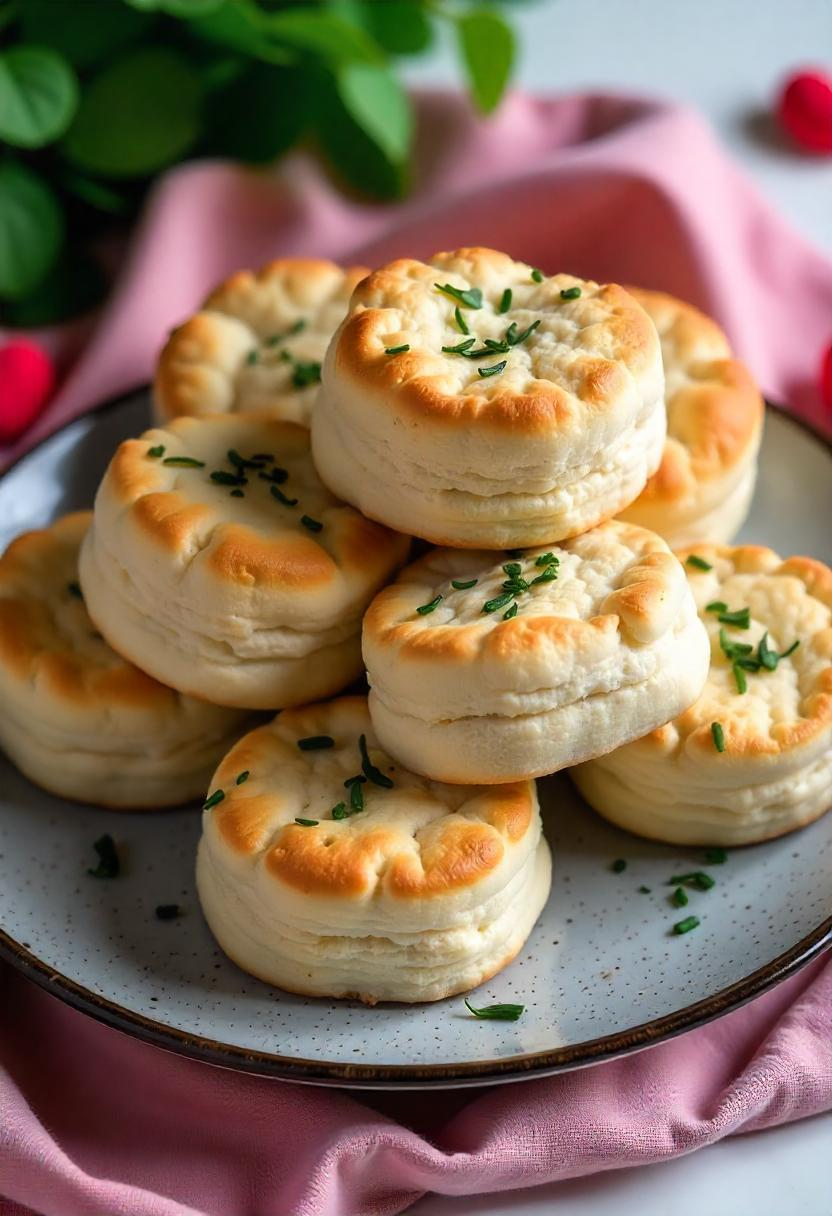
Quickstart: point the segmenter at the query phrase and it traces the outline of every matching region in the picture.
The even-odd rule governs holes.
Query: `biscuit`
[[[220,414],[181,419],[120,444],[96,496],[94,521],[81,551],[80,578],[90,615],[114,649],[147,672],[184,693],[224,705],[274,709],[337,693],[361,673],[360,630],[364,607],[406,557],[409,541],[367,520],[335,498],[321,484],[310,461],[308,429],[261,414]]]
[[[440,545],[494,549],[535,546],[578,534],[615,515],[636,498],[659,463],[665,436],[664,384],[658,336],[650,318],[624,289],[559,275],[549,278],[497,251],[474,248],[438,254],[428,264],[403,258],[369,275],[354,291],[349,313],[328,348],[313,426],[313,456],[323,482],[369,517]]]
[[[692,704],[702,689],[708,668],[708,642],[682,568],[661,539],[644,529],[615,521],[548,549],[496,554],[486,551],[435,550],[405,569],[395,583],[382,590],[369,607],[364,621],[363,650],[370,686],[369,708],[378,738],[389,753],[414,770],[448,782],[505,782],[549,773],[613,749],[659,726]]]
[[[606,818],[639,835],[672,843],[696,845],[744,845],[782,835],[817,818],[832,806],[832,571],[820,562],[804,557],[781,558],[769,549],[756,546],[737,547],[701,545],[681,554],[711,645],[710,670],[703,694],[689,710],[644,738],[570,772],[585,799]]]
[[[91,519],[90,511],[68,515],[44,529],[27,533],[14,540],[0,560],[0,745],[12,762],[32,781],[52,793],[86,803],[117,808],[158,808],[177,805],[202,795],[217,762],[250,723],[250,715],[182,696],[157,682],[117,655],[98,633],[88,615],[77,580],[78,551]]]
[[[153,388],[156,417],[162,422],[177,416],[222,412],[266,410],[283,419],[308,424],[319,386],[321,365],[330,338],[345,315],[352,290],[368,272],[363,266],[344,270],[327,260],[287,258],[269,263],[257,272],[241,271],[213,290],[200,311],[173,330],[159,357]]]
[[[205,810],[197,864],[197,887],[207,922],[224,951],[245,971],[290,991],[307,995],[355,998],[366,1003],[435,1001],[472,988],[500,971],[521,949],[546,901],[550,884],[550,853],[543,837],[535,785],[529,780],[499,787],[445,786],[417,776],[391,761],[376,741],[364,697],[350,697],[287,712],[246,736],[225,758],[215,776]]]
[[[706,541],[721,543],[733,540],[748,514],[756,481],[758,452],[764,421],[764,401],[746,365],[733,358],[727,339],[715,322],[688,304],[659,292],[628,288],[652,318],[660,336],[666,380],[667,434],[661,465],[636,501],[622,512],[621,517],[656,531],[675,547]]]

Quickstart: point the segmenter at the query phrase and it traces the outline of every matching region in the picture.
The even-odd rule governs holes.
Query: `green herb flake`
[[[747,678],[745,672],[739,662],[735,662],[732,666],[732,670],[735,681],[737,692],[741,695],[747,694]]]
[[[507,364],[506,359],[496,364],[486,367],[482,367],[478,368],[478,375],[482,378],[486,378],[500,374],[504,371]]]
[[[319,821],[317,820],[297,817],[293,820],[295,824],[306,827],[319,826]]]
[[[442,293],[457,301],[459,305],[476,310],[482,308],[483,298],[482,292],[479,288],[459,289],[448,283],[444,284],[434,283],[435,288]]]
[[[712,564],[708,562],[700,556],[691,553],[686,559],[685,565],[703,571],[709,571],[713,569]]]
[[[236,776],[235,784],[238,786],[243,784],[249,779],[250,775],[250,770],[244,770]]]
[[[611,866],[611,870],[615,873],[621,873],[625,871],[627,867],[627,861],[622,858],[614,860]]]
[[[503,615],[503,619],[506,620],[512,619],[517,616],[518,609],[518,605],[516,600]]]
[[[427,615],[433,612],[441,602],[443,598],[442,594],[437,594],[437,596],[431,601],[416,608],[416,612],[420,615]]]
[[[712,889],[716,884],[715,879],[704,871],[696,871],[684,874],[671,876],[667,881],[668,885],[681,886],[686,886],[701,891],[706,891]]]
[[[303,362],[299,361],[295,363],[292,378],[292,386],[299,388],[304,388],[321,381],[321,364],[316,361]]]
[[[67,590],[72,597],[79,599],[83,599],[83,595],[80,583],[76,581],[73,581],[67,584]]]
[[[513,295],[511,288],[506,288],[502,293],[497,310],[498,314],[504,314],[508,312],[511,307]]]
[[[268,471],[258,471],[258,478],[265,481],[276,484],[283,484],[289,478],[288,470],[276,466]]]
[[[559,564],[559,558],[551,551],[537,557],[534,564],[539,567]]]
[[[153,458],[158,458],[162,457],[165,451],[165,445],[160,444],[149,448],[146,453],[147,456]]]
[[[277,484],[270,484],[270,491],[273,497],[283,505],[291,507],[296,506],[298,502],[298,498],[290,498],[284,494]]]
[[[714,745],[718,753],[722,754],[725,750],[725,745],[724,730],[720,722],[711,722],[711,733]]]
[[[224,790],[218,788],[214,793],[210,795],[204,803],[202,809],[205,811],[211,810],[217,805],[224,800],[225,796]]]
[[[87,873],[91,876],[101,879],[111,879],[117,877],[120,872],[120,861],[116,846],[112,836],[108,834],[104,834],[95,841],[93,847],[98,856],[98,862],[95,868],[88,868]]]
[[[300,523],[310,531],[316,533],[320,532],[323,528],[323,523],[309,516],[304,514],[301,517]]]
[[[517,332],[516,324],[512,324],[506,334],[506,341],[509,345],[514,346],[524,343],[536,330],[541,325],[541,320],[539,319],[530,324],[524,331]]]
[[[351,813],[361,813],[364,809],[363,784],[366,780],[354,779],[349,787],[350,793],[350,803]]]
[[[750,626],[750,608],[746,607],[741,609],[730,611],[723,611],[719,613],[718,618],[720,623],[742,629],[748,629]]]
[[[239,489],[234,489],[230,491],[230,497],[242,498],[245,496],[243,490]]]
[[[544,275],[542,271],[534,267],[531,272],[531,279],[536,283],[540,283],[544,280]]]
[[[385,348],[385,354],[389,356],[393,356],[409,352],[411,348],[410,344],[402,344],[398,346]]]
[[[720,847],[706,848],[705,855],[705,860],[707,864],[723,864],[727,861],[728,855],[726,849]]]
[[[690,916],[672,925],[674,935],[683,935],[697,928],[701,923],[698,917],[694,916]]]
[[[553,564],[545,569],[531,581],[531,586],[537,585],[551,581],[555,581],[558,577],[558,566]]]
[[[650,894],[652,889],[644,885],[638,887],[639,893],[646,894]]]
[[[247,355],[245,361],[247,365],[253,365],[257,363],[259,359],[259,354],[257,350],[253,348]]]
[[[344,801],[341,801],[331,808],[331,818],[334,820],[340,820],[349,817],[349,812]]]
[[[162,904],[156,906],[155,911],[156,918],[161,921],[169,921],[178,918],[181,914],[181,909],[179,904]]]
[[[163,459],[162,463],[167,466],[195,468],[205,468],[205,462],[186,456],[170,456]]]
[[[298,748],[303,751],[311,751],[328,749],[334,747],[335,741],[331,736],[325,735],[300,738],[296,742]]]
[[[520,563],[515,561],[502,564],[502,570],[508,575],[518,575],[521,573],[522,567]]]
[[[451,580],[451,586],[456,590],[467,590],[478,584],[478,578],[474,578],[469,580]]]
[[[477,1009],[465,998],[464,1003],[469,1011],[475,1018],[489,1020],[517,1021],[525,1011],[525,1006],[520,1004],[495,1004]]]
[[[507,606],[514,597],[512,591],[508,591],[483,603],[482,613],[492,613]]]
[[[582,291],[581,286],[574,286],[567,289],[563,289],[559,292],[562,300],[573,300],[581,297]]]
[[[672,903],[675,907],[683,907],[688,905],[689,901],[689,897],[683,887],[677,886],[674,890],[670,898]]]
[[[464,335],[470,334],[470,329],[459,307],[457,306],[454,311],[454,315],[455,321],[460,332]]]
[[[247,479],[239,473],[230,473],[224,470],[215,470],[210,473],[210,480],[219,485],[240,487],[239,486],[247,484]]]
[[[453,346],[443,346],[441,349],[443,353],[465,355],[475,343],[476,338],[470,337]]]
[[[713,601],[706,605],[705,610],[711,613],[722,613],[728,611],[728,605],[723,601]]]
[[[370,760],[367,747],[366,736],[362,733],[359,738],[359,746],[362,762],[362,771],[369,781],[383,788],[393,788],[393,781],[385,774],[380,771]]]

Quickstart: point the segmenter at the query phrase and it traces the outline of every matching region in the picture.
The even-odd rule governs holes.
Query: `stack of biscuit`
[[[204,914],[221,947],[246,971],[293,992],[364,1000],[431,1001],[470,989],[496,973],[519,952],[549,896],[551,870],[535,779],[568,768],[588,803],[615,823],[653,839],[711,845],[750,843],[797,828],[829,808],[832,773],[832,572],[817,562],[729,544],[751,504],[763,417],[761,396],[715,323],[688,305],[661,294],[545,273],[493,250],[474,248],[349,272],[323,261],[285,259],[222,284],[164,346],[153,387],[157,427],[119,446],[98,490],[93,510],[17,540],[0,561],[0,743],[29,778],[64,796],[116,807],[159,807],[205,795],[196,877]],[[343,695],[365,672],[370,691]]]

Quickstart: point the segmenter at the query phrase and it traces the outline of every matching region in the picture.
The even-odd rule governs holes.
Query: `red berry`
[[[820,380],[821,396],[824,404],[828,409],[832,410],[832,342],[824,351],[821,364],[821,375]]]
[[[809,70],[794,74],[784,83],[778,102],[777,111],[781,125],[798,145],[805,150],[823,154],[832,154],[832,78],[818,70]]]
[[[54,366],[49,356],[36,343],[23,339],[14,339],[0,350],[0,442],[9,443],[18,438],[41,412],[51,393],[55,382]]]

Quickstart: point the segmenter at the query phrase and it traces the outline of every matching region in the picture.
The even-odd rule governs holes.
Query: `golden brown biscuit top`
[[[508,852],[521,845],[536,821],[537,800],[533,781],[495,787],[451,786],[412,774],[390,759],[376,742],[364,697],[346,697],[282,713],[271,723],[250,733],[226,756],[210,787],[207,830],[218,834],[225,847],[241,858],[261,858],[269,877],[302,893],[357,900],[383,895],[403,899],[424,899],[473,887],[500,866]]]
[[[660,337],[665,374],[668,433],[662,463],[642,494],[640,502],[674,500],[691,495],[702,482],[721,475],[746,459],[756,448],[763,424],[764,402],[747,366],[732,357],[727,338],[716,323],[691,305],[666,294],[638,288],[628,289],[652,319]]]
[[[258,271],[239,271],[211,292],[200,311],[173,330],[160,355],[153,390],[163,417],[240,409],[250,410],[299,405],[305,409],[318,390],[321,366],[330,338],[345,315],[352,291],[368,271],[363,266],[344,269],[325,259],[285,258],[268,263]]]
[[[725,546],[701,544],[679,551],[701,616],[711,638],[711,666],[705,690],[690,710],[633,746],[667,753],[686,748],[705,761],[727,766],[736,761],[779,756],[824,742],[832,746],[832,570],[817,560],[798,556],[784,560],[765,546]]]
[[[656,332],[648,317],[622,287],[594,283],[563,274],[550,277],[497,251],[479,247],[438,254],[426,263],[407,258],[394,261],[367,276],[354,291],[349,316],[337,334],[324,368],[324,381],[341,376],[378,393],[378,400],[412,420],[428,418],[455,427],[473,422],[496,427],[518,426],[528,433],[575,429],[598,410],[623,408],[636,415],[642,409],[644,393],[652,400],[661,392],[661,373]]]
[[[93,514],[86,511],[65,516],[48,527],[23,534],[10,544],[0,561],[0,681],[35,687],[52,702],[81,710],[105,704],[114,708],[138,708],[165,711],[177,706],[179,695],[155,681],[113,651],[97,631],[87,613],[78,582],[78,551]]]
[[[233,414],[179,419],[120,445],[106,474],[97,504],[109,517],[127,515],[143,537],[184,569],[196,563],[217,585],[276,589],[304,596],[320,591],[332,592],[338,600],[381,583],[407,555],[407,539],[362,517],[355,509],[339,502],[319,481],[309,454],[309,434],[305,427],[259,415]]]

